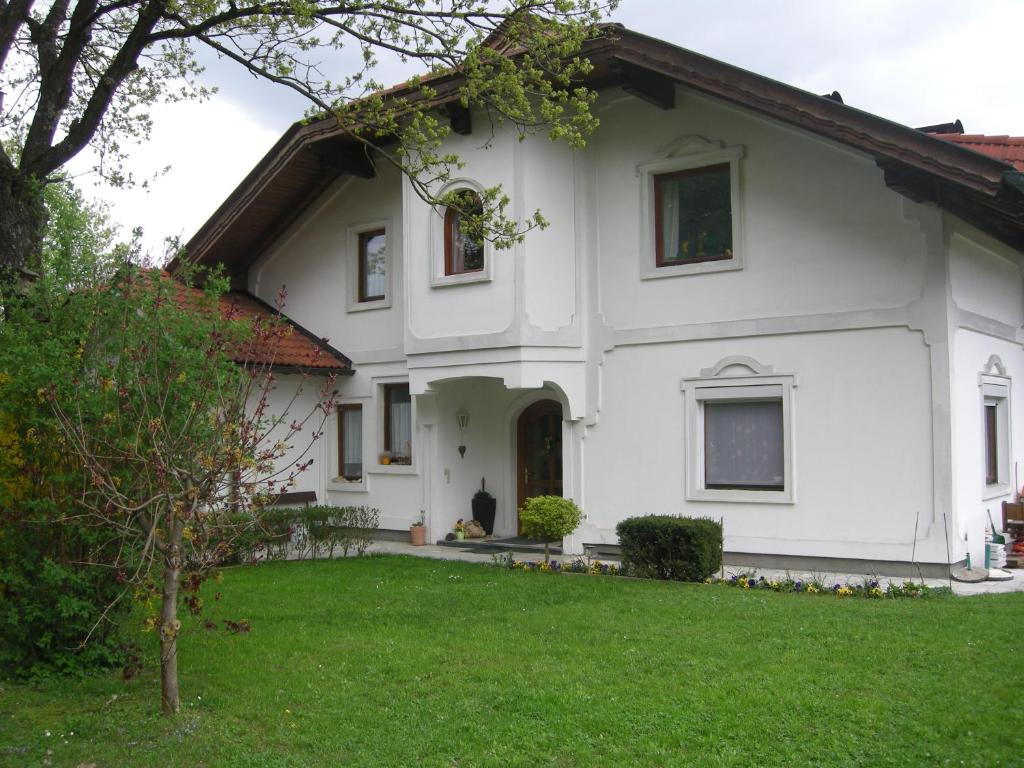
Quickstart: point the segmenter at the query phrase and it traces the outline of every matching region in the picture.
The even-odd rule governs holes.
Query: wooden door
[[[517,486],[518,490],[517,509],[530,497],[541,495],[562,495],[563,489],[562,458],[562,407],[557,401],[543,400],[531,405],[523,411],[517,422]],[[517,530],[521,532],[517,521]]]

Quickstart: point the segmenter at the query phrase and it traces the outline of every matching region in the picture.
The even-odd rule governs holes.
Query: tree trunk
[[[25,178],[7,164],[0,162],[0,282],[11,282],[23,278],[25,269],[35,273],[39,270],[42,239],[46,220],[46,213],[43,201],[42,185],[34,180]]]
[[[164,556],[164,564],[160,632],[161,688],[161,710],[164,715],[177,715],[180,710],[180,701],[177,668],[177,639],[180,629],[180,622],[177,618],[177,597],[182,564],[182,545],[183,523],[179,520],[172,520],[168,527],[170,538]]]

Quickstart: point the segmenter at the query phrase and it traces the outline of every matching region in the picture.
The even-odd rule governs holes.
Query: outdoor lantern
[[[462,439],[462,444],[457,447],[461,457],[464,458],[466,450],[466,447],[464,443],[464,432],[468,425],[469,421],[469,413],[463,408],[456,412],[456,417],[460,432],[460,436]]]

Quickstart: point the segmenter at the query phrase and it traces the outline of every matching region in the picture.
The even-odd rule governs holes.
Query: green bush
[[[649,578],[685,581],[702,581],[721,568],[722,536],[721,524],[711,519],[658,515],[627,518],[617,525],[623,564],[631,575]]]
[[[579,525],[582,513],[572,500],[557,496],[538,496],[527,498],[519,512],[519,520],[524,533],[529,538],[543,540],[545,545],[545,562],[549,561],[549,542],[571,534]]]

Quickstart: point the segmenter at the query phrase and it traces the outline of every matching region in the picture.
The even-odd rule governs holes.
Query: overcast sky
[[[1024,29],[1024,0],[660,0],[624,0],[611,19],[638,31],[819,94],[839,90],[846,103],[907,125],[918,126],[961,119],[968,133],[1024,135],[1024,82],[1018,44],[1020,30]],[[131,152],[131,169],[142,178],[170,164],[172,170],[153,181],[150,191],[121,191],[93,186],[86,176],[78,179],[84,190],[111,201],[115,218],[126,228],[143,226],[147,248],[157,257],[163,237],[176,235],[187,241],[292,122],[302,117],[304,104],[288,91],[257,81],[232,64],[211,59],[204,81],[221,89],[211,101],[160,106],[154,110],[153,139]],[[378,80],[389,83],[401,81],[407,73],[399,64],[385,61],[375,74]],[[89,165],[83,156],[72,166],[80,172]]]

